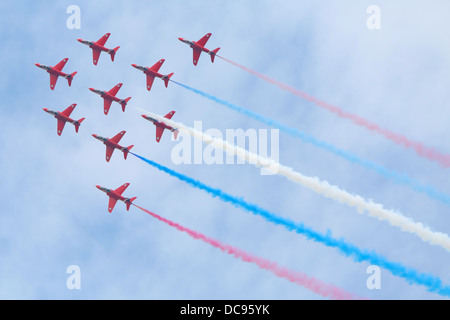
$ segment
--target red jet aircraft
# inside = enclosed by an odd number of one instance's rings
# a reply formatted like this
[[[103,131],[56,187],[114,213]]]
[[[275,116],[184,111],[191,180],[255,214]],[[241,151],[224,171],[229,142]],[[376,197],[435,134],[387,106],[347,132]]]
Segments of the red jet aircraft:
[[[204,36],[198,41],[197,42],[193,41],[191,41],[181,38],[177,38],[184,43],[188,44],[193,50],[193,64],[196,66],[198,62],[201,53],[204,52],[208,53],[211,57],[211,61],[214,62],[215,55],[216,55],[220,48],[220,47],[213,50],[212,51],[204,47],[209,39],[211,35],[211,33],[209,33]]]
[[[67,79],[68,80],[68,84],[70,87],[73,79],[73,78],[77,72],[73,72],[72,74],[67,74],[61,71],[64,67],[68,60],[68,58],[65,58],[62,60],[56,65],[54,67],[50,66],[43,65],[36,63],[35,65],[40,68],[46,70],[50,75],[50,90],[54,90],[57,81],[59,76],[61,76]]]
[[[147,82],[147,89],[149,92],[151,88],[155,77],[161,78],[164,82],[167,89],[169,81],[169,80],[173,73],[171,73],[167,75],[163,75],[158,72],[163,63],[164,63],[165,59],[161,59],[150,68],[141,66],[134,64],[132,64],[133,67],[142,71],[146,74]]]
[[[96,42],[88,41],[81,39],[76,39],[80,42],[84,44],[89,46],[92,49],[93,53],[93,61],[94,65],[97,65],[101,52],[106,52],[111,55],[111,60],[114,61],[114,58],[117,51],[120,47],[120,46],[117,47],[113,49],[109,49],[105,47],[104,46],[110,35],[110,33],[107,33]]]
[[[123,113],[124,111],[128,101],[132,98],[130,97],[129,97],[125,99],[120,99],[115,96],[123,84],[119,83],[110,90],[106,92],[106,91],[99,90],[92,88],[88,89],[95,93],[100,95],[104,100],[104,111],[105,115],[107,115],[110,108],[112,102],[114,101],[120,103],[122,106]]]
[[[131,145],[127,147],[123,147],[118,144],[126,132],[127,131],[122,131],[116,135],[112,138],[110,139],[99,136],[95,134],[92,134],[93,137],[103,142],[106,146],[106,161],[109,162],[112,155],[115,149],[117,149],[123,152],[124,154],[124,159],[127,159],[127,156],[130,150],[134,145]]]
[[[151,122],[156,126],[156,140],[159,144],[159,142],[163,133],[166,128],[174,133],[174,138],[177,139],[178,131],[178,129],[172,127],[167,125],[166,124],[146,115],[142,115],[143,118],[150,121]],[[172,111],[165,115],[165,118],[170,119],[171,119],[175,112],[176,111]]]
[[[54,116],[57,120],[57,133],[60,137],[66,122],[69,122],[75,125],[75,131],[78,132],[79,127],[81,123],[85,118],[82,118],[76,121],[70,118],[70,116],[72,112],[76,106],[76,104],[73,104],[70,106],[62,112],[50,110],[46,108],[43,108],[44,111]]]
[[[108,195],[109,199],[108,211],[111,213],[118,200],[123,201],[126,205],[126,207],[127,211],[128,211],[132,203],[137,197],[130,198],[126,198],[122,196],[122,194],[126,189],[129,185],[129,183],[125,183],[125,184],[114,190],[113,190],[96,185],[96,187],[100,190],[104,192]]]

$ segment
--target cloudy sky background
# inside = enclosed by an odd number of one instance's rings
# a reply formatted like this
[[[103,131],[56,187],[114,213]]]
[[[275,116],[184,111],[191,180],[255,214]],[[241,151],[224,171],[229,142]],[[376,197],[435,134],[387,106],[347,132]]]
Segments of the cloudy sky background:
[[[158,214],[217,239],[371,299],[438,299],[443,298],[381,270],[381,290],[369,290],[366,286],[368,263],[357,263],[329,248],[226,204],[171,177],[130,156],[126,162],[117,150],[109,164],[105,162],[105,146],[91,136],[92,132],[109,138],[126,129],[121,145],[135,144],[134,152],[286,217],[325,233],[326,229],[363,249],[371,249],[393,261],[439,277],[450,285],[449,253],[346,206],[327,199],[279,176],[262,176],[253,165],[174,165],[170,159],[174,143],[166,131],[159,145],[155,140],[155,126],[141,118],[134,106],[162,114],[176,109],[174,120],[191,126],[200,119],[204,129],[271,129],[171,83],[168,88],[157,78],[150,93],[146,90],[144,73],[129,66],[133,63],[150,66],[162,58],[166,59],[160,73],[175,72],[172,79],[270,117],[388,168],[396,170],[449,194],[448,170],[386,140],[259,79],[217,58],[213,65],[204,53],[196,67],[192,63],[192,50],[176,38],[197,40],[210,31],[209,49],[221,46],[221,55],[441,151],[449,154],[450,44],[448,40],[450,4],[444,1],[326,1],[155,1],[77,2],[55,1],[0,3],[1,66],[0,83],[2,134],[0,139],[2,176],[0,186],[3,202],[0,218],[0,299],[321,299],[312,292],[241,261],[165,225],[132,207],[128,213],[123,203],[118,203],[112,214],[107,213],[107,198],[94,185],[115,188],[129,181],[125,196],[138,196],[136,203]],[[308,176],[315,176],[398,211],[439,231],[450,233],[449,206],[280,132],[280,162]],[[86,117],[77,135],[69,123],[60,138],[56,134],[56,120],[41,110],[45,108],[62,111],[74,102],[78,104],[71,118]],[[92,64],[92,51],[75,39],[97,40],[107,32],[111,33],[106,47],[121,46],[114,62],[103,52],[97,67]],[[54,65],[68,56],[65,72],[79,71],[70,88],[62,77],[51,92],[48,75],[33,64]],[[132,97],[125,114],[115,102],[105,117],[102,99],[87,88],[108,90],[120,82],[124,83],[117,97]],[[381,31],[366,28],[367,6],[374,4],[381,8]],[[73,3],[81,8],[81,30],[68,30],[66,8]],[[68,265],[78,265],[81,270],[81,290],[68,290],[66,285]]]

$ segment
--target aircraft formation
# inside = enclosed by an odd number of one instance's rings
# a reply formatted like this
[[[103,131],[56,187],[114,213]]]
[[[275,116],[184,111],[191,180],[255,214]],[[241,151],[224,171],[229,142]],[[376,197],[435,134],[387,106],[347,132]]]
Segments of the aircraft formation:
[[[441,283],[440,279],[424,274],[417,275],[416,271],[386,260],[381,256],[358,248],[344,241],[333,239],[329,235],[325,236],[311,229],[307,229],[303,224],[299,227],[270,212],[248,203],[239,198],[224,194],[221,190],[213,189],[187,177],[180,178],[181,175],[165,168],[164,171],[183,180],[216,196],[227,202],[233,202],[237,207],[244,208],[252,213],[264,216],[267,220],[284,226],[300,234],[307,234],[311,238],[328,246],[337,248],[347,256],[352,252],[359,261],[373,261],[380,262],[395,275],[408,279],[410,283],[424,284],[424,276],[431,280],[430,290],[449,296],[449,287],[437,288],[436,283]],[[302,182],[308,180],[302,175],[287,168],[283,172],[289,172],[289,179],[293,180],[314,190],[329,190],[333,196],[326,196],[344,203],[350,204],[358,203],[358,208],[364,207],[369,212],[376,212],[377,217],[381,220],[395,221],[392,225],[400,226],[408,232],[419,234],[422,239],[433,244],[439,243],[444,248],[449,248],[446,235],[441,233],[435,233],[422,225],[403,217],[398,213],[383,209],[380,205],[369,202],[363,204],[364,200],[359,196],[354,196],[349,194],[315,178],[313,184]],[[156,215],[134,204],[135,197],[128,198],[123,195],[130,184],[126,183],[116,189],[112,189],[96,185],[96,187],[108,196],[108,212],[112,212],[118,201],[123,201],[128,212],[132,204],[158,219]],[[106,138],[96,134],[91,134],[94,138],[102,142],[106,147],[106,162],[110,161],[116,149],[122,152],[125,160],[135,145],[125,147],[119,144],[127,131],[121,131],[111,138]],[[178,83],[170,79],[174,73],[163,74],[159,72],[166,59],[161,59],[151,67],[146,67],[135,64],[130,65],[143,72],[146,77],[146,88],[150,92],[155,78],[161,79],[167,88],[170,81]],[[120,98],[116,96],[123,84],[119,83],[108,91],[92,88],[88,89],[103,97],[103,111],[107,116],[113,102],[120,104],[124,113],[130,98]],[[44,111],[54,116],[57,120],[57,135],[61,136],[66,122],[73,124],[77,134],[81,124],[86,118],[75,120],[70,117],[76,106],[75,102],[63,111],[54,111],[43,107]],[[66,73],[62,71],[69,59],[65,58],[54,66],[48,66],[35,63],[37,67],[47,71],[50,76],[50,89],[54,90],[59,76],[64,77],[70,86],[77,72]],[[202,52],[209,54],[213,63],[219,49],[209,50],[205,46],[212,34],[208,33],[197,41],[190,41],[183,38],[177,38],[182,42],[189,45],[193,51],[193,65],[197,65]],[[97,65],[101,52],[109,53],[112,63],[119,47],[112,49],[104,47],[111,34],[107,33],[96,42],[77,39],[80,43],[90,46],[93,53],[93,64]],[[156,142],[160,142],[165,129],[171,131],[177,140],[178,129],[147,115],[141,116],[155,125],[156,133]],[[282,88],[286,89],[303,98],[314,102],[319,105],[319,101],[253,71],[249,72]],[[271,120],[247,111],[254,118],[269,124]],[[339,150],[339,154],[355,163],[357,158]],[[296,131],[284,126],[280,126],[281,130],[292,133],[297,137]],[[165,115],[164,119],[172,119],[176,111],[171,111]],[[196,239],[202,239],[207,237],[194,235],[199,233],[188,231]],[[244,69],[248,69],[220,56],[218,57]],[[373,166],[369,162],[358,160],[366,167]],[[328,144],[316,142],[312,143],[323,147]],[[361,119],[361,118],[347,114],[347,118]],[[177,225],[178,230],[187,231],[184,227]],[[397,174],[393,171],[389,174],[391,178]],[[326,106],[326,108],[336,110],[334,106]],[[325,149],[334,150],[329,144]],[[244,261],[251,261],[249,257],[245,256]],[[279,269],[275,269],[275,274],[279,275]],[[363,119],[364,125],[371,124]],[[139,158],[144,159],[133,153],[131,154]],[[322,108],[326,103],[320,102]],[[258,265],[262,259],[257,258]],[[300,138],[305,139],[303,133]],[[171,222],[164,219],[167,224]],[[243,253],[240,251],[232,254]],[[343,115],[345,112],[337,112]],[[149,160],[143,160],[151,164]],[[378,172],[380,167],[376,166]],[[415,184],[414,189],[418,190]]]
[[[120,98],[116,96],[124,83],[119,83],[108,91],[91,88],[89,90],[99,95],[103,98],[103,112],[107,116],[113,102],[120,104],[123,112],[131,98]],[[43,108],[44,111],[54,116],[57,120],[57,135],[60,137],[67,122],[74,124],[76,133],[78,133],[80,125],[86,118],[75,120],[70,117],[77,104],[73,103],[63,111],[55,111],[47,108]],[[50,76],[50,89],[54,90],[59,77],[63,77],[67,80],[70,88],[77,71],[70,73],[65,73],[62,71],[69,59],[65,58],[54,66],[48,66],[37,63],[34,65],[48,72]],[[168,73],[166,76],[158,72],[166,59],[161,59],[151,67],[146,67],[135,64],[130,65],[143,72],[146,77],[146,88],[150,92],[155,78],[160,78],[164,83],[167,89],[171,76],[175,73]],[[105,47],[107,41],[111,34],[107,33],[96,42],[79,39],[76,40],[92,49],[93,59],[93,64],[97,65],[102,52],[109,53],[112,63],[120,46],[118,46],[112,49]],[[122,131],[111,138],[106,138],[95,134],[91,134],[94,138],[102,142],[106,147],[106,161],[109,162],[115,149],[122,151],[125,161],[133,145],[125,147],[118,144],[127,131]],[[193,50],[193,64],[196,66],[202,52],[209,54],[212,62],[220,48],[209,50],[205,46],[212,33],[208,33],[197,41],[191,41],[181,38],[177,38],[182,42],[188,44]],[[106,193],[109,199],[108,210],[111,213],[119,200],[125,203],[127,212],[136,197],[128,198],[121,196],[130,184],[126,183],[115,190],[96,185],[98,189]],[[163,133],[166,129],[172,132],[177,140],[178,129],[171,127],[163,122],[143,114],[143,118],[153,123],[156,128],[156,142],[160,142]],[[164,118],[171,119],[176,111],[170,111]]]

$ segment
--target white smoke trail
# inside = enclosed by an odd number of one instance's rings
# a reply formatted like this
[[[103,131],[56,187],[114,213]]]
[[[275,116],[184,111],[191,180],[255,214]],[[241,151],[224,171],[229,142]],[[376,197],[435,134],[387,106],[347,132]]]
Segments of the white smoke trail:
[[[284,176],[290,180],[312,190],[317,193],[329,198],[356,208],[358,213],[366,213],[383,221],[387,221],[393,226],[399,227],[403,231],[417,235],[425,242],[440,246],[450,252],[450,237],[444,233],[434,231],[420,223],[414,221],[398,212],[384,208],[381,204],[376,203],[371,200],[367,200],[360,196],[352,194],[328,183],[327,181],[322,181],[316,177],[309,177],[302,174],[271,159],[266,158],[250,152],[245,149],[205,134],[199,131],[140,108],[135,108],[158,120],[183,132],[212,146],[223,150],[232,156],[236,156],[246,161],[259,167],[262,167],[276,174]]]

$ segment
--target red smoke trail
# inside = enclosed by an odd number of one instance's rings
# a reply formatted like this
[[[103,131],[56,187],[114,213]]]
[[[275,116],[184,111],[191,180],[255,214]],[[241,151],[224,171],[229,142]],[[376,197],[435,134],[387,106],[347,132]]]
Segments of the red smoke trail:
[[[414,149],[419,156],[426,158],[431,161],[434,161],[446,168],[450,167],[450,155],[446,155],[441,153],[436,149],[425,146],[419,142],[413,141],[402,135],[395,133],[357,115],[347,112],[336,106],[334,106],[318,99],[304,92],[298,90],[278,81],[268,77],[253,70],[221,56],[217,55],[218,57],[231,64],[272,84],[276,85],[282,89],[288,91],[329,111],[338,115],[339,117],[349,119],[358,125],[366,128],[373,132],[379,133],[395,143],[405,147]]]
[[[186,233],[195,239],[201,240],[213,246],[246,262],[253,263],[262,269],[270,271],[279,277],[284,278],[294,283],[304,287],[324,297],[341,300],[360,299],[352,294],[332,285],[328,284],[299,272],[290,270],[286,268],[278,266],[276,263],[259,257],[254,256],[239,249],[222,243],[217,240],[208,237],[202,234],[186,228],[180,225],[134,204],[133,205],[157,219],[178,230]]]

